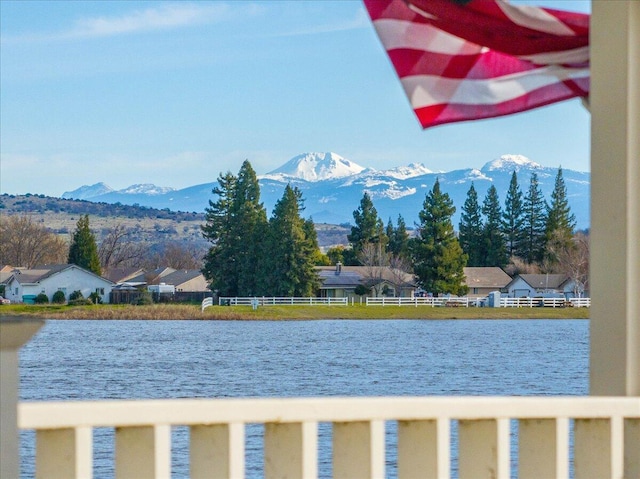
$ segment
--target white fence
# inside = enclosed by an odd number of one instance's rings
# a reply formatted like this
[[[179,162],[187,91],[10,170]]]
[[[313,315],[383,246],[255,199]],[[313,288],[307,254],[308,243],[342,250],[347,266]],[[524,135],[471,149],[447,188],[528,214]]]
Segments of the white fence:
[[[308,297],[266,297],[220,297],[218,303],[220,305],[227,305],[231,306],[242,305],[247,305],[252,306],[257,303],[258,306],[273,305],[348,305],[348,298],[330,298]]]
[[[366,297],[366,305],[376,305],[385,306],[389,305],[406,306],[415,306],[422,305],[436,307],[440,307],[444,306],[449,307],[469,307],[470,305],[474,305],[474,301],[466,297],[415,297],[411,298],[407,297]]]
[[[524,297],[519,298],[501,297],[500,300],[500,307],[550,307],[554,308],[561,307],[590,307],[590,298],[574,298],[570,299],[558,298]]]
[[[397,452],[397,478],[451,477],[452,458],[457,457],[459,479],[510,478],[511,461],[517,460],[519,479],[567,478],[572,465],[575,479],[637,477],[640,470],[640,397],[388,397],[384,398],[342,398],[202,399],[20,403],[17,422],[22,430],[36,430],[36,477],[91,478],[93,457],[92,430],[99,427],[115,428],[115,476],[122,479],[168,478],[171,474],[171,427],[187,425],[190,429],[189,463],[191,478],[215,477],[240,478],[245,476],[245,424],[264,424],[264,446],[260,453],[264,462],[264,478],[283,477],[313,479],[318,477],[318,423],[332,423],[332,475],[336,478],[384,478],[389,446]],[[397,422],[397,435],[390,445],[385,446],[385,429],[389,421]],[[451,428],[455,422],[458,432],[457,449],[452,449]],[[510,430],[512,419],[517,423],[517,440]]]

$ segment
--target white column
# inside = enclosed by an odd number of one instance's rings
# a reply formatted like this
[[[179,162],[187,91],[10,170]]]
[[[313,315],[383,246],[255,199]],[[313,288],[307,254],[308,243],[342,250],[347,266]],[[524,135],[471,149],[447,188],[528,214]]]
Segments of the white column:
[[[92,475],[92,442],[92,429],[88,427],[48,430],[37,430],[36,435],[36,479],[60,478],[75,478],[90,479]]]
[[[317,479],[318,454],[317,449],[317,423],[312,422],[304,423],[265,423],[264,444],[264,474],[267,479],[285,478],[292,479]]]
[[[171,473],[170,436],[171,428],[167,425],[155,425],[157,426],[127,427],[116,428],[115,451],[115,478],[120,479],[170,479]]]
[[[459,479],[509,479],[510,446],[509,423],[508,419],[488,419],[484,420],[459,420]]]
[[[640,1],[593,1],[591,21],[591,87],[590,91],[591,129],[591,257],[590,261],[591,323],[590,391],[592,395],[640,396],[640,50]]]
[[[384,478],[385,455],[384,438],[384,421],[373,421],[369,422],[333,423],[333,479],[365,479]]]
[[[44,322],[40,320],[28,320],[7,317],[0,320],[0,451],[0,479],[12,479],[20,476],[19,438],[17,420],[17,408],[19,396],[19,384],[18,351],[42,326]]]
[[[398,479],[405,479],[430,478],[437,479],[448,478],[450,473],[450,419],[445,419],[430,420],[398,421]]]

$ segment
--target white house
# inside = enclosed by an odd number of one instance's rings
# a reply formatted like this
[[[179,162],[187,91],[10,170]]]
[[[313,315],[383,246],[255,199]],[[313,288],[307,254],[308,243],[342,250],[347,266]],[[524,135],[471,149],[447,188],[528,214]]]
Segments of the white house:
[[[548,295],[563,295],[567,298],[575,296],[574,291],[574,283],[566,274],[520,274],[513,279],[506,287],[509,297],[532,297]]]
[[[61,264],[53,265],[38,266],[33,269],[16,269],[6,283],[5,293],[7,298],[16,303],[32,303],[37,295],[43,293],[47,295],[50,301],[55,292],[63,291],[67,300],[73,291],[80,291],[86,299],[93,292],[98,294],[104,303],[108,303],[111,290],[114,285],[111,281],[73,264]]]

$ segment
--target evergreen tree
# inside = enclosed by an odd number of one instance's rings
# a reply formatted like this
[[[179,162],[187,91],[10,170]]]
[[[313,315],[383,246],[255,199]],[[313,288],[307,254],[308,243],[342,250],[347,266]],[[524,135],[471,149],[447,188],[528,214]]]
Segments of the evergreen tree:
[[[412,254],[417,282],[423,289],[436,295],[444,293],[459,294],[465,294],[468,289],[464,283],[464,274],[463,269],[466,264],[467,256],[462,250],[455,235],[451,219],[455,212],[455,208],[448,194],[441,192],[437,179],[432,190],[427,195],[423,204],[423,208],[419,213],[419,236],[411,241]]]
[[[206,223],[201,227],[203,237],[213,244],[206,255],[202,272],[209,282],[212,290],[217,291],[222,296],[238,296],[238,273],[236,269],[234,252],[237,239],[234,236],[236,232],[233,226],[235,220],[233,207],[237,181],[237,177],[228,172],[224,174],[220,174],[217,181],[219,185],[213,188],[212,193],[218,197],[215,202],[209,200],[209,207],[205,209]]]
[[[256,173],[249,162],[245,159],[239,171],[234,201],[235,219],[234,228],[237,241],[235,254],[239,280],[238,285],[238,296],[250,296],[258,294],[263,250],[261,246],[266,234],[268,225],[266,211],[260,200],[260,188]]]
[[[407,259],[409,254],[408,250],[409,238],[409,234],[408,234],[405,221],[402,215],[398,215],[396,227],[394,228],[390,217],[387,227],[386,234],[388,241],[387,250],[393,257]]]
[[[94,236],[90,229],[88,214],[80,217],[77,223],[75,232],[73,234],[69,250],[68,263],[77,265],[98,275],[101,275],[101,268],[96,241]]]
[[[524,231],[524,239],[521,257],[529,264],[542,262],[545,249],[546,215],[547,206],[539,185],[536,172],[531,174],[530,185],[524,200],[524,219],[523,223]]]
[[[473,182],[467,192],[467,196],[461,212],[459,227],[459,242],[463,251],[468,257],[467,265],[474,267],[483,266],[485,256],[484,227],[481,215],[481,210],[478,201],[477,191],[476,191]]]
[[[507,263],[507,257],[505,240],[502,234],[501,227],[501,219],[502,215],[497,190],[494,185],[491,185],[488,190],[483,203],[482,211],[486,218],[484,226],[485,256],[483,266],[494,267],[504,267]]]
[[[314,227],[312,221],[306,221],[299,215],[303,209],[301,191],[288,185],[282,197],[275,205],[273,214],[269,222],[269,228],[265,244],[267,253],[265,257],[263,276],[266,284],[266,294],[276,296],[310,296],[314,294],[320,284],[313,260],[319,250]]]
[[[524,207],[522,193],[518,184],[516,171],[512,175],[509,188],[507,192],[501,226],[506,243],[506,251],[509,258],[522,255],[523,244],[525,240],[524,217]]]
[[[552,262],[558,261],[552,251],[564,250],[573,248],[573,235],[576,223],[575,217],[571,212],[568,202],[566,186],[563,177],[561,166],[558,170],[555,180],[554,189],[551,195],[551,203],[548,208],[546,220],[545,236],[548,249],[546,256]]]
[[[219,197],[216,202],[209,201],[209,207],[205,210],[206,222],[202,228],[203,236],[213,243],[205,258],[203,273],[211,283],[211,287],[223,296],[249,296],[257,294],[262,258],[262,248],[261,244],[267,229],[266,211],[260,201],[260,192],[257,177],[249,162],[245,160],[237,177],[229,172],[218,177],[218,186],[213,189],[213,193]]]
[[[365,192],[361,200],[359,208],[352,213],[355,221],[355,226],[352,226],[351,231],[347,238],[352,246],[353,253],[357,259],[366,243],[380,243],[386,247],[387,240],[383,224],[377,213],[369,194]]]

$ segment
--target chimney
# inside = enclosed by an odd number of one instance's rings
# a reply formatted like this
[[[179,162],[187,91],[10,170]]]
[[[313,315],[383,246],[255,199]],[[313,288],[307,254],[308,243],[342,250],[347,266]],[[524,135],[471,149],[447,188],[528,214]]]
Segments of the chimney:
[[[341,262],[337,262],[336,265],[336,271],[335,269],[336,274],[340,274],[342,268],[342,264]]]

